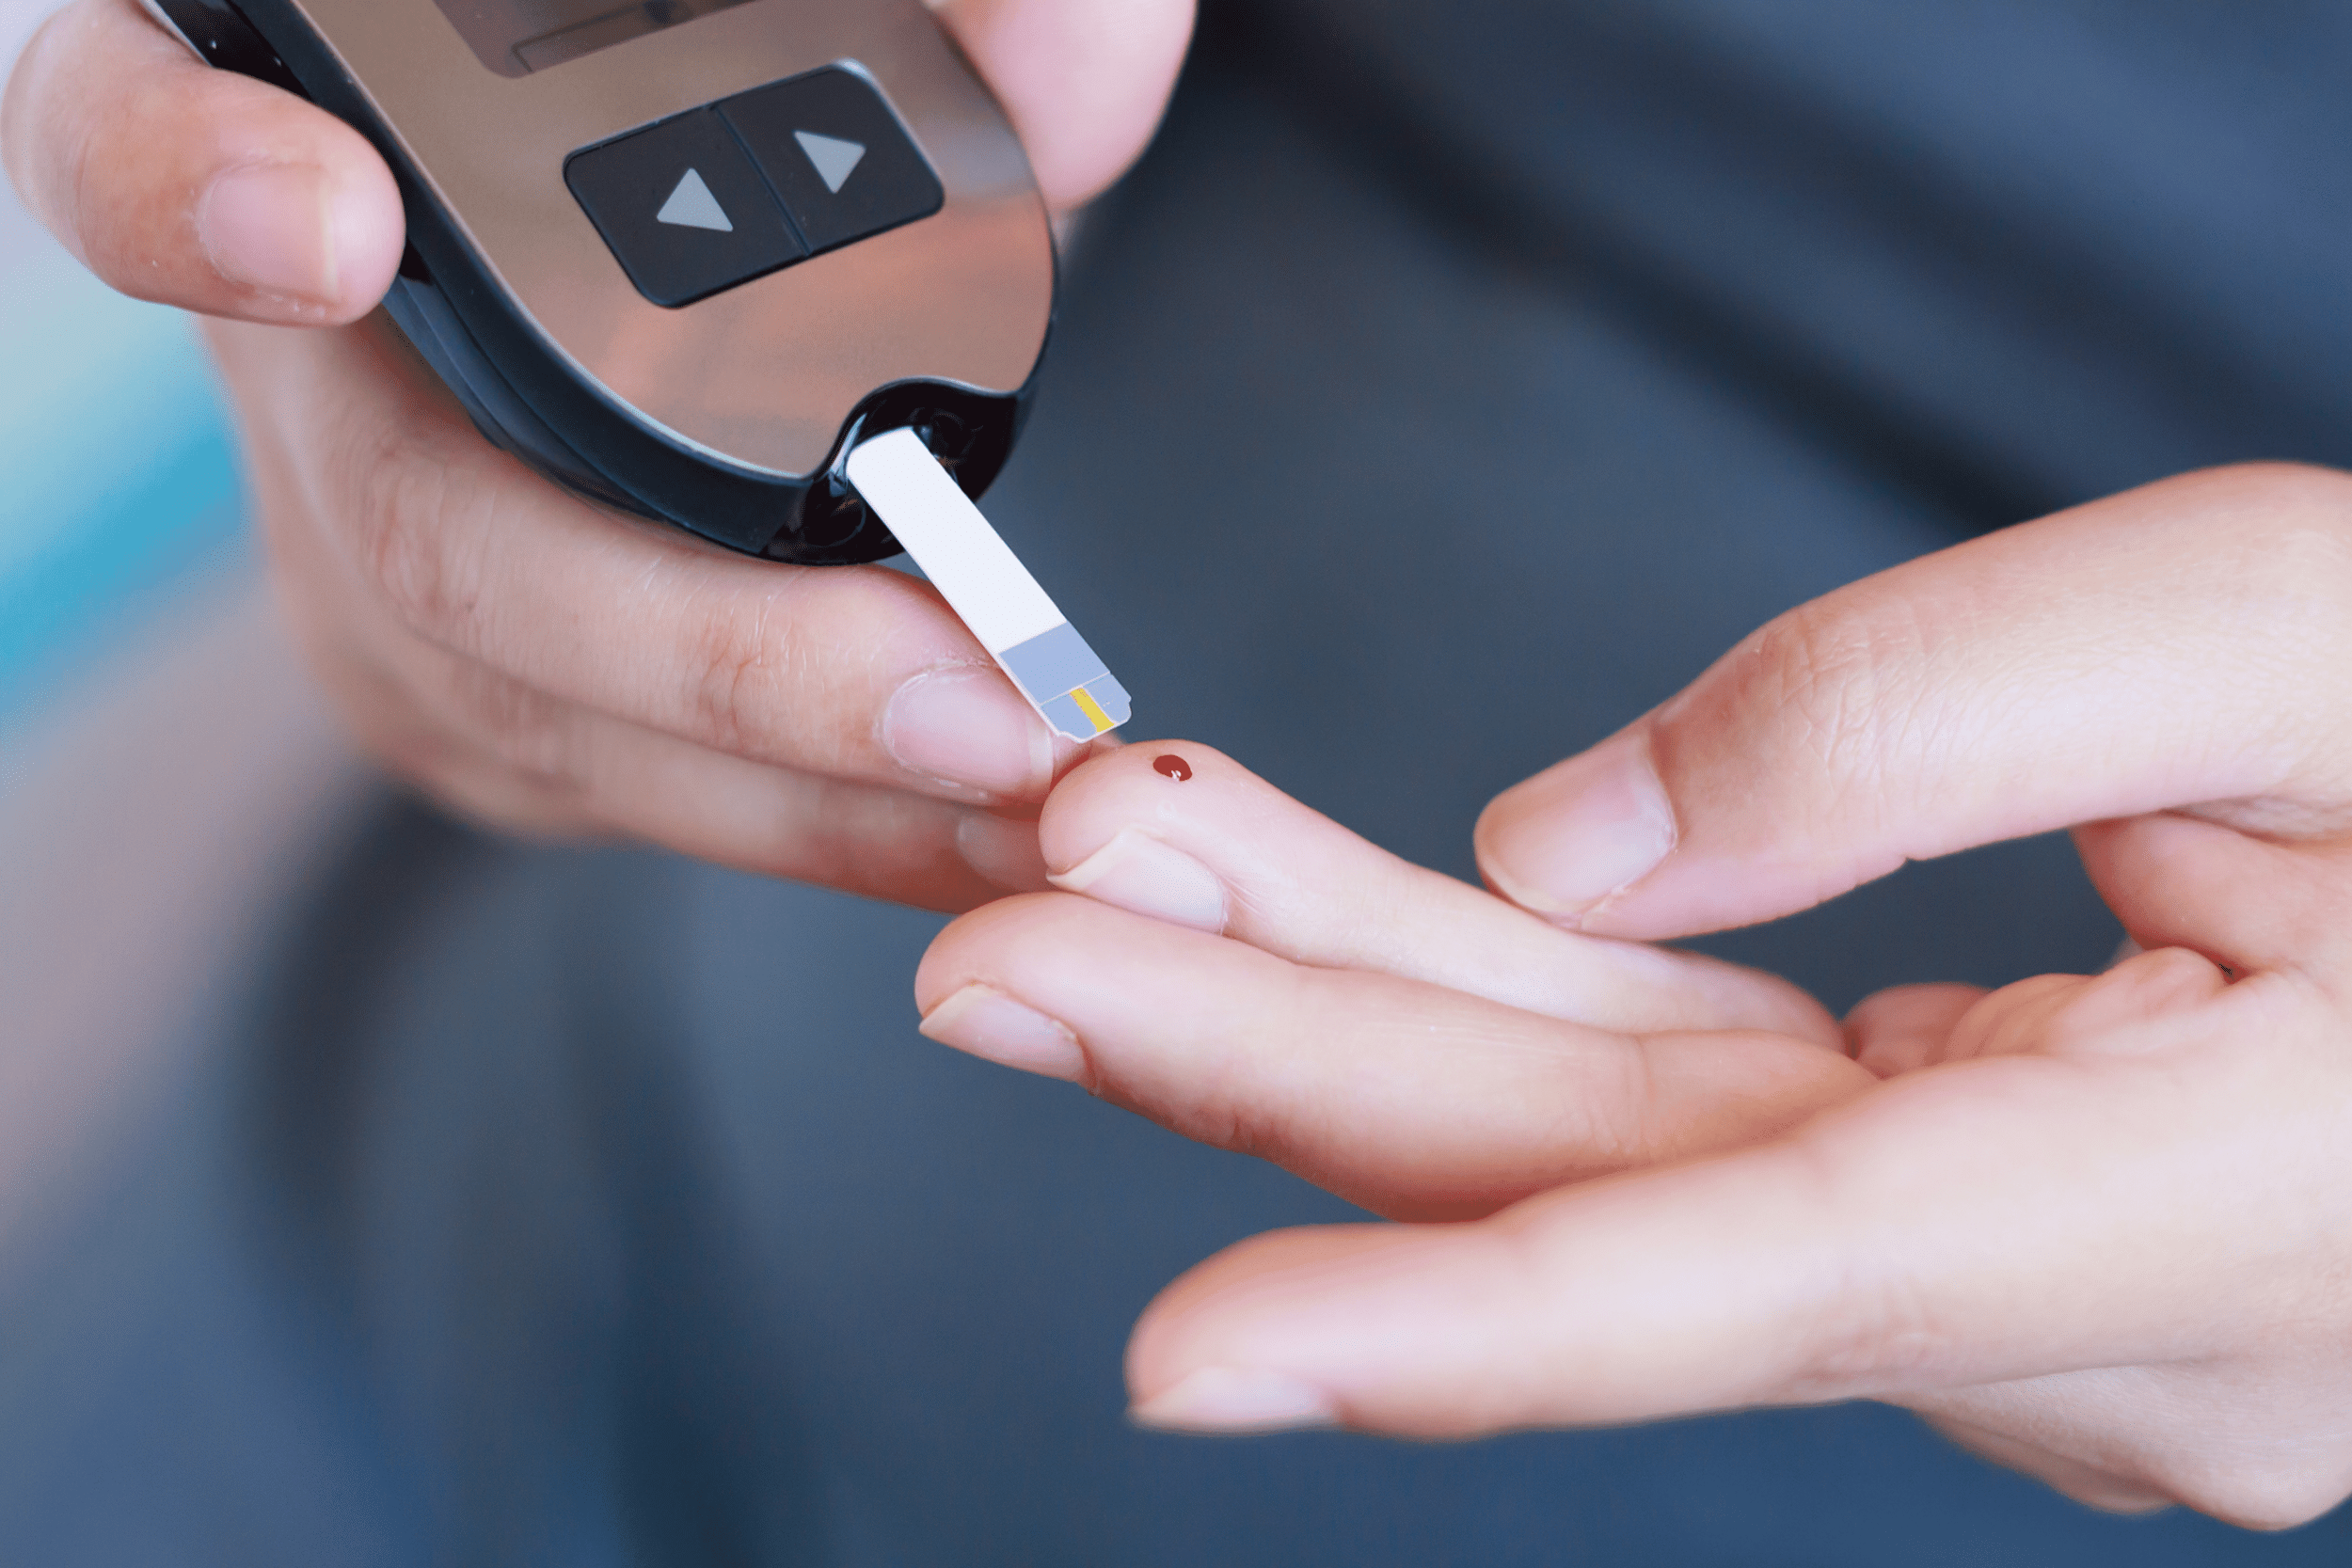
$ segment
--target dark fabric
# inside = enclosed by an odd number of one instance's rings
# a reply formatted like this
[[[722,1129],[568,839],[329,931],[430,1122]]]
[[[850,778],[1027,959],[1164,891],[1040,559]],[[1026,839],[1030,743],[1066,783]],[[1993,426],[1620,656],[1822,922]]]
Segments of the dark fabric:
[[[1177,1271],[1242,1235],[1350,1212],[1273,1169],[1193,1147],[1067,1088],[985,1068],[915,1037],[908,984],[935,919],[636,853],[501,847],[391,800],[321,865],[181,1114],[139,1140],[0,1295],[0,1561],[78,1564],[1562,1564],[1824,1568],[2343,1563],[2352,1517],[2266,1539],[2191,1517],[2107,1520],[1953,1452],[1898,1412],[1865,1406],[1431,1449],[1324,1435],[1203,1443],[1124,1426],[1118,1357],[1132,1316]],[[2344,456],[2344,187],[2345,24],[2315,4],[1560,4],[1269,1],[1217,8],[1163,142],[1081,236],[1040,416],[990,506],[1137,697],[1138,733],[1200,737],[1405,855],[1466,873],[1470,823],[1492,792],[1628,721],[1775,610],[1976,531],[2178,467],[2251,454]],[[1791,973],[1838,1006],[1884,983],[2096,967],[2118,937],[2060,842],[2044,840],[1915,868],[1820,912],[1710,945]]]

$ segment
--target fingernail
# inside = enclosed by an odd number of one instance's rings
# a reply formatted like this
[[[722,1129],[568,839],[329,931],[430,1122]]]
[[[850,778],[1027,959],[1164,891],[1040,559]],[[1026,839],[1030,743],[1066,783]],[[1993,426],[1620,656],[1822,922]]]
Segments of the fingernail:
[[[1010,1068],[1073,1082],[1082,1077],[1086,1061],[1074,1035],[1059,1022],[986,986],[974,983],[954,993],[923,1020],[919,1031],[930,1039]]]
[[[230,170],[215,180],[201,201],[198,215],[199,237],[213,265],[223,277],[303,305],[323,309],[335,303],[340,293],[335,218],[330,183],[322,170],[298,165],[268,165]]]
[[[1287,1375],[1274,1372],[1213,1367],[1196,1370],[1158,1395],[1133,1407],[1129,1418],[1137,1425],[1164,1431],[1205,1433],[1266,1432],[1337,1425],[1337,1406],[1322,1390]]]
[[[1213,933],[1222,933],[1228,922],[1227,895],[1221,880],[1198,860],[1137,830],[1122,830],[1110,843],[1064,874],[1050,878],[1054,885],[1147,916]]]
[[[1677,842],[1673,809],[1650,758],[1645,732],[1624,734],[1498,797],[1479,825],[1481,867],[1510,899],[1538,913],[1557,916],[1582,915],[1638,882],[1665,858]]]
[[[912,772],[994,796],[1021,797],[1041,793],[1053,778],[1053,741],[1045,723],[993,669],[961,666],[932,670],[911,679],[894,694],[882,721],[881,739],[889,755]]]
[[[1015,893],[1042,892],[1050,885],[1035,823],[1011,820],[975,811],[959,823],[956,838],[957,849],[969,865],[991,884]]]

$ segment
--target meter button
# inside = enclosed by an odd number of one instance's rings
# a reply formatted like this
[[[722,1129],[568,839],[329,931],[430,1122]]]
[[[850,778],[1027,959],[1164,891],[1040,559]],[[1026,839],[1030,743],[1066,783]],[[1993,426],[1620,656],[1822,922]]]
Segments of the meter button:
[[[808,254],[744,150],[715,112],[706,107],[572,155],[564,166],[567,184],[638,290],[656,305],[674,308],[689,304],[799,261]]]
[[[945,204],[941,183],[876,86],[860,72],[830,67],[725,100],[718,105],[787,208],[814,253],[821,253],[930,215]]]

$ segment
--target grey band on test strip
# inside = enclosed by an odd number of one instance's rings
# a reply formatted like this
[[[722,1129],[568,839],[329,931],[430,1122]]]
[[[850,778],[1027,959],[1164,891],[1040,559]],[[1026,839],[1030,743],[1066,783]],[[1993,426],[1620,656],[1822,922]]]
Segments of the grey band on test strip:
[[[1074,627],[1066,622],[996,655],[999,663],[1058,732],[1082,737],[1125,724],[1132,716],[1131,698]],[[1085,692],[1096,714],[1087,713],[1079,698]],[[1107,720],[1107,726],[1096,722],[1097,715]]]

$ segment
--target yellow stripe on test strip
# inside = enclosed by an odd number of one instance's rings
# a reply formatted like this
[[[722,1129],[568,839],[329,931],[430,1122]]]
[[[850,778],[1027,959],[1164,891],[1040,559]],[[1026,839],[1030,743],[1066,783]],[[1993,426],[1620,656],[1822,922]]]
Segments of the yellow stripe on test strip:
[[[1116,726],[1111,719],[1089,691],[1080,687],[1071,693],[1072,698],[1085,715],[1096,727],[1098,734],[1109,731]]]

